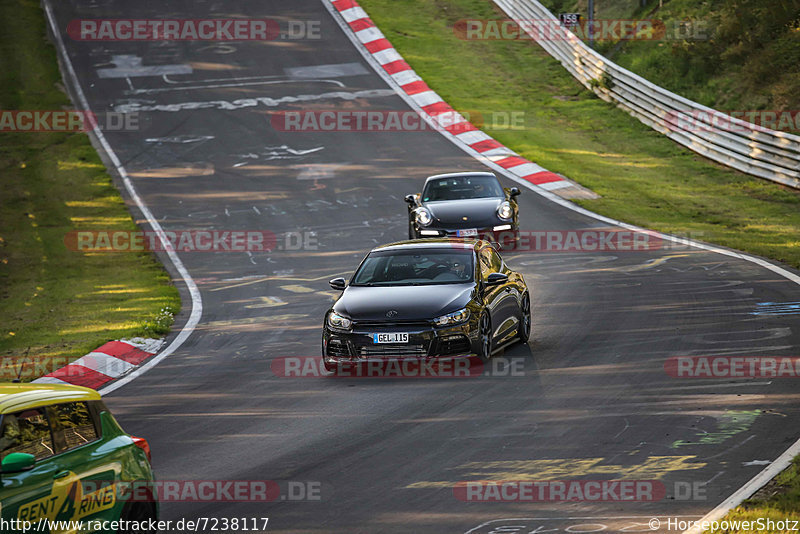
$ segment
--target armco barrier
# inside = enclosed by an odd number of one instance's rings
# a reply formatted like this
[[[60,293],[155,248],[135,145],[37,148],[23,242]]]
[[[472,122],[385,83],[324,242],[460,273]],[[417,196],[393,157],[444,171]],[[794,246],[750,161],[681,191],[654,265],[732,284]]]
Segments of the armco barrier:
[[[800,189],[800,136],[768,129],[731,117],[670,92],[611,62],[590,48],[560,24],[555,16],[537,0],[493,0],[507,15],[525,29],[529,36],[560,62],[574,77],[604,100],[615,103],[645,124],[684,146],[714,161],[752,175]],[[544,38],[531,26],[536,21],[548,21],[548,28],[558,28],[563,34],[554,38],[552,33]],[[718,123],[721,117],[734,128],[719,128]],[[684,124],[692,124],[699,127],[685,128]]]

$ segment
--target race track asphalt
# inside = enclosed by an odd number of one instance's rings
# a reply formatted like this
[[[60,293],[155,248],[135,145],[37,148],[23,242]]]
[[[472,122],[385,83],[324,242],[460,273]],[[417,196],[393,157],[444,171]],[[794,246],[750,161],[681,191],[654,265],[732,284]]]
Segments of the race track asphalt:
[[[407,106],[365,62],[319,0],[125,2],[121,0],[74,0],[54,5],[60,29],[80,18],[263,18],[319,22],[320,38],[250,42],[85,42],[64,38],[79,80],[94,112],[137,112],[138,130],[104,132],[145,202],[166,230],[267,230],[277,235],[278,249],[266,253],[178,252],[201,291],[204,311],[198,327],[180,349],[150,371],[105,398],[127,432],[148,438],[160,480],[278,480],[285,498],[270,502],[164,502],[161,518],[270,517],[268,532],[500,532],[622,530],[649,531],[649,517],[700,517],[757,473],[798,438],[800,407],[793,379],[679,379],[666,375],[664,361],[675,355],[796,355],[800,340],[797,315],[759,314],[765,303],[798,302],[798,286],[750,262],[686,247],[635,252],[517,252],[505,256],[534,289],[532,342],[507,348],[487,376],[436,379],[286,378],[274,374],[271,364],[280,357],[319,356],[322,318],[334,295],[326,281],[350,274],[371,247],[407,237],[404,194],[417,192],[425,176],[439,172],[485,169],[436,132],[280,132],[271,125],[268,113],[289,110],[408,110]],[[463,502],[454,497],[454,483],[471,480],[568,480],[579,479],[661,480],[668,496],[655,502]],[[604,225],[525,190],[520,198],[522,229],[555,231],[597,228]],[[289,484],[308,483],[319,488],[319,501],[289,499]],[[287,237],[306,236],[308,247],[286,247]],[[706,491],[685,498],[675,492],[694,484]],[[101,69],[129,69],[119,78]]]

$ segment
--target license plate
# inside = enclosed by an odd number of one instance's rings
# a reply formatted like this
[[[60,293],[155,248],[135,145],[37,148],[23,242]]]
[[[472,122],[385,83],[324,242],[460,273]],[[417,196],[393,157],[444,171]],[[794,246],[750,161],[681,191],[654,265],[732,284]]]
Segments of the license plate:
[[[468,237],[477,236],[478,234],[477,229],[473,228],[474,229],[465,229],[457,230],[457,236],[460,237]]]
[[[373,333],[373,341],[375,344],[388,343],[408,343],[408,333]]]

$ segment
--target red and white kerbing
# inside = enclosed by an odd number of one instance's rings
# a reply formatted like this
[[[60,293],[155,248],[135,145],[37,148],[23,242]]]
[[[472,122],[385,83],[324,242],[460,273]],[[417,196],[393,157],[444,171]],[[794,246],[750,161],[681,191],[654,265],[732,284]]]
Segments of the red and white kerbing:
[[[69,384],[91,388],[97,390],[105,384],[126,374],[157,353],[164,341],[155,339],[136,338],[129,340],[112,341],[103,345],[94,351],[51,373],[33,381],[39,383]]]
[[[355,0],[333,0],[331,4],[354,33],[355,37],[375,60],[400,87],[435,123],[490,161],[518,177],[546,190],[555,192],[564,188],[581,189],[577,184],[522,157],[481,131],[461,116],[423,81],[395,49]],[[440,122],[437,117],[445,119]]]

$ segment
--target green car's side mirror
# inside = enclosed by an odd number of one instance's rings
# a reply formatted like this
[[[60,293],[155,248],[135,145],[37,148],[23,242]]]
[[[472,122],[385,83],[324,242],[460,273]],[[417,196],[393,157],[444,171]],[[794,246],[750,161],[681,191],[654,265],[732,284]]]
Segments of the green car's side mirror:
[[[35,464],[35,455],[24,453],[11,453],[4,457],[0,466],[0,471],[4,474],[15,473],[32,469]]]

